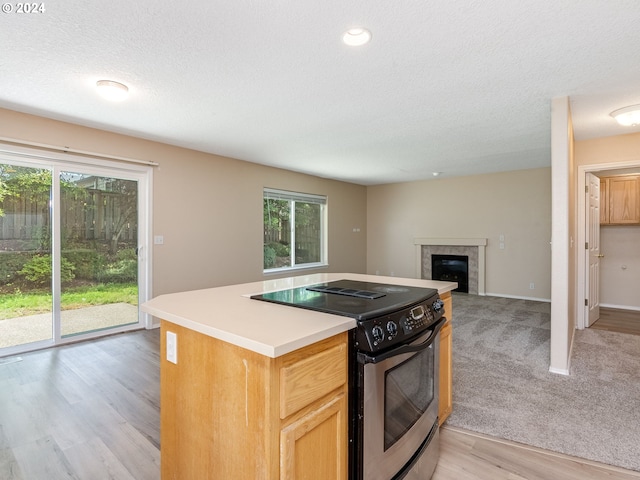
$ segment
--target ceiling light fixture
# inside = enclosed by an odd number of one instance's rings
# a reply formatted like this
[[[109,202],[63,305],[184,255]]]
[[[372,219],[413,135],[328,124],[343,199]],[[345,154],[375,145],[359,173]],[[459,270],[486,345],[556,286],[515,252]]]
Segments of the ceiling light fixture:
[[[613,111],[610,115],[621,125],[626,126],[634,126],[640,124],[640,105],[633,105],[626,107]]]
[[[112,101],[121,101],[125,99],[128,95],[129,90],[127,86],[121,83],[109,80],[101,80],[96,83],[98,93],[106,99]]]
[[[440,174],[441,176],[441,172],[434,172],[431,174],[435,177],[439,176]]]
[[[346,45],[353,46],[361,46],[369,42],[372,36],[370,31],[366,29],[361,27],[353,28],[346,31],[342,37],[343,41]]]

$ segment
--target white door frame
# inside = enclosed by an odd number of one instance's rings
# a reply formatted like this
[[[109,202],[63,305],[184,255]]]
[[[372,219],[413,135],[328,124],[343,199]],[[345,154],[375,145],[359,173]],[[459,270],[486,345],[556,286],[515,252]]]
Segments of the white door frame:
[[[139,218],[143,220],[138,225],[138,299],[140,304],[150,299],[152,295],[152,259],[151,252],[153,167],[148,165],[105,160],[89,156],[62,153],[0,143],[0,160],[20,165],[52,168],[52,174],[57,173],[62,169],[81,169],[98,174],[131,179],[138,181],[138,192]],[[95,337],[95,333],[80,334],[68,339],[61,339],[58,325],[52,339],[14,347],[7,347],[6,354],[19,353],[39,348],[57,345]],[[139,310],[139,324],[110,329],[109,334],[130,330],[142,326],[148,329],[155,328],[152,316]],[[59,210],[59,192],[53,192],[52,199]],[[52,228],[59,230],[60,226],[54,224],[58,221],[52,217]],[[60,269],[59,261],[54,266],[54,271]],[[56,233],[52,230],[52,240],[56,239]],[[54,315],[59,309],[59,304],[53,310]],[[55,264],[56,255],[53,255]],[[52,249],[57,247],[52,244]]]
[[[580,252],[577,256],[577,290],[575,310],[577,315],[576,324],[576,328],[581,330],[588,327],[588,307],[585,306],[586,290],[586,279],[588,260],[588,251],[583,246],[586,242],[586,230],[588,227],[586,220],[586,198],[585,194],[586,182],[586,173],[591,173],[619,169],[640,167],[640,159],[635,161],[606,163],[578,166],[577,207],[578,207],[577,218],[577,244]]]

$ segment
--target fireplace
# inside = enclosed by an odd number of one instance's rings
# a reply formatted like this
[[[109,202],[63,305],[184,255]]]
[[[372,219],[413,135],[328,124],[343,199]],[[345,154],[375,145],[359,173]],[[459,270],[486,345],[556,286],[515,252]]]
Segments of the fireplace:
[[[443,255],[431,254],[432,272],[432,279],[445,281],[458,282],[458,287],[453,291],[469,293],[469,257],[465,255]]]
[[[432,256],[437,255],[460,256],[464,256],[468,257],[468,271],[467,275],[468,291],[469,294],[485,295],[485,251],[487,243],[487,238],[414,238],[414,243],[416,247],[416,278],[431,279],[436,279],[432,274]]]

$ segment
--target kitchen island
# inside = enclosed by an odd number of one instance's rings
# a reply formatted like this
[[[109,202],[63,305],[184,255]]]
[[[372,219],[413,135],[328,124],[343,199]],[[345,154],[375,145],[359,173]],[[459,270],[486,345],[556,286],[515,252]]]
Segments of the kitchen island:
[[[303,470],[306,478],[326,478],[347,479],[348,408],[348,332],[357,323],[352,318],[293,308],[249,299],[254,294],[344,279],[432,288],[436,288],[451,312],[450,291],[456,287],[456,283],[358,274],[317,274],[158,296],[140,307],[161,320],[161,458],[162,480],[189,478],[277,479],[300,478]]]

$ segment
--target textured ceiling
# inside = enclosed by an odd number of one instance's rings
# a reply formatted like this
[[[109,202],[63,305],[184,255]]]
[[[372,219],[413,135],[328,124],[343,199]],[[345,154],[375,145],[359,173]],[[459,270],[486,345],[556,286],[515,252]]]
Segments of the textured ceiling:
[[[400,1],[362,0],[200,0],[189,2],[112,0],[108,2],[62,0],[44,3],[45,13],[0,13],[0,106],[16,110],[250,161],[366,185],[430,178],[434,171],[453,176],[550,166],[550,105],[552,97],[569,96],[577,140],[640,131],[640,127],[618,127],[608,114],[615,109],[640,102],[640,2],[636,0],[508,0],[462,1],[404,0]],[[109,104],[95,93],[95,81],[102,79],[118,80],[131,87],[128,101]],[[361,48],[346,47],[341,41],[342,32],[353,26],[364,26],[372,31],[372,42]]]

